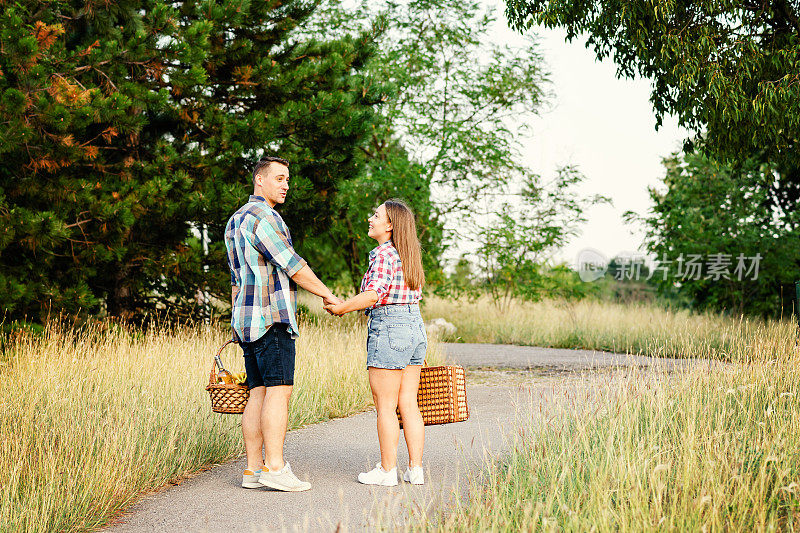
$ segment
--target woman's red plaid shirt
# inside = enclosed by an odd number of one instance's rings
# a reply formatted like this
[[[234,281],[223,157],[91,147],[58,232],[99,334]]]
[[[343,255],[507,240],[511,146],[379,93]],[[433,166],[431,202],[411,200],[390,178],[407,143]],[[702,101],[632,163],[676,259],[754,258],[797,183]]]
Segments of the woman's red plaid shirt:
[[[401,258],[390,240],[373,249],[369,255],[369,267],[361,282],[361,292],[372,290],[378,294],[378,301],[364,312],[388,304],[411,304],[419,302],[422,297],[422,290],[411,290],[406,284],[403,275]]]

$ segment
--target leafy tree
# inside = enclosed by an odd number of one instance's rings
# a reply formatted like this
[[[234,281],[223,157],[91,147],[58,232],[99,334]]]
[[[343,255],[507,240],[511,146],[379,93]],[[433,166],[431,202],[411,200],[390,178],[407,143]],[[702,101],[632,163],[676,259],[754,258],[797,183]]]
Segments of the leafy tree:
[[[536,24],[566,29],[568,41],[586,33],[588,47],[592,47],[599,59],[611,55],[618,66],[618,76],[634,77],[637,73],[655,81],[651,97],[659,126],[666,114],[677,114],[680,124],[697,133],[696,141],[707,155],[736,167],[753,157],[774,165],[780,177],[770,188],[770,201],[780,208],[794,207],[800,199],[800,6],[795,2],[784,0],[751,1],[669,0],[663,2],[603,0],[581,1],[507,0],[507,14],[512,25],[522,31]],[[689,140],[686,147],[690,149],[695,141]]]
[[[225,302],[230,292],[221,235],[226,219],[251,192],[250,165],[265,151],[278,152],[292,161],[293,193],[283,212],[299,248],[307,236],[324,233],[335,219],[330,200],[344,181],[358,175],[364,159],[356,149],[371,130],[374,105],[386,98],[381,85],[362,74],[375,45],[367,33],[330,40],[296,39],[297,27],[312,14],[316,4],[299,1],[251,2],[244,0],[194,1],[165,3],[152,0],[117,0],[98,4],[55,0],[48,2],[3,2],[0,28],[0,115],[4,123],[0,140],[0,286],[10,317],[42,317],[50,309],[102,311],[129,318],[157,309],[174,314],[196,313],[197,291],[206,287]],[[208,254],[192,232],[201,229],[208,235]]]
[[[690,297],[694,308],[771,316],[778,316],[780,312],[780,287],[800,278],[800,214],[796,209],[784,210],[775,207],[769,200],[769,191],[776,178],[774,170],[752,159],[736,170],[697,154],[679,156],[675,154],[664,160],[666,174],[663,180],[664,190],[650,188],[650,196],[654,206],[645,217],[627,211],[626,220],[642,222],[646,229],[646,247],[660,263],[654,269],[651,279],[664,294],[679,286],[680,292]]]
[[[426,178],[435,194],[437,210],[443,215],[470,212],[472,203],[486,191],[494,191],[508,180],[500,177],[523,174],[525,170],[519,163],[519,137],[529,132],[523,118],[533,116],[544,102],[547,79],[542,58],[534,40],[529,39],[526,46],[518,48],[493,43],[490,32],[496,18],[494,11],[485,9],[480,2],[449,0],[385,2],[388,29],[380,40],[381,52],[372,63],[376,75],[401,88],[396,97],[388,101],[381,109],[388,129],[373,140],[371,146],[376,146],[382,136],[399,136],[412,158],[423,166]]]
[[[543,102],[546,79],[541,58],[532,39],[521,49],[493,44],[490,33],[495,16],[478,2],[449,0],[394,1],[366,0],[348,11],[337,4],[327,6],[306,31],[311,34],[322,29],[336,33],[336,28],[379,27],[376,38],[379,49],[366,66],[372,79],[380,80],[396,88],[379,109],[382,117],[361,149],[366,162],[366,173],[338,191],[339,217],[327,246],[345,251],[345,265],[356,286],[366,264],[366,256],[373,243],[362,234],[365,215],[382,200],[394,196],[406,199],[417,212],[428,282],[442,283],[440,257],[453,233],[443,228],[472,215],[472,202],[487,192],[506,188],[510,176],[527,172],[519,162],[519,136],[527,130],[520,118],[532,115]],[[317,243],[316,250],[324,250],[327,243]],[[331,24],[330,20],[347,21],[343,25]]]
[[[641,303],[654,303],[657,299],[657,290],[654,282],[648,281],[653,277],[645,261],[645,257],[619,255],[612,258],[607,262],[605,275],[593,282],[597,287],[596,297],[604,301],[611,301],[622,304]],[[658,303],[665,307],[673,306],[678,307],[677,303],[674,299],[668,302],[664,299]]]
[[[453,273],[449,277],[451,280],[460,285],[472,285],[474,282],[474,274],[472,268],[472,263],[463,254],[454,267]]]
[[[391,198],[402,198],[416,214],[418,232],[423,250],[423,264],[429,281],[436,280],[436,274],[440,269],[439,260],[441,253],[442,229],[436,219],[432,205],[430,187],[424,176],[424,168],[411,160],[398,141],[385,138],[386,146],[382,146],[380,155],[366,158],[364,169],[360,174],[350,179],[342,181],[330,206],[336,217],[328,232],[309,241],[307,258],[311,261],[324,263],[327,275],[339,275],[335,280],[342,287],[351,286],[357,293],[365,268],[369,250],[377,244],[367,236],[367,220],[376,206]]]
[[[643,257],[615,256],[608,262],[607,266],[606,275],[612,279],[622,282],[639,281],[651,278],[652,276],[648,267],[645,262]]]
[[[584,212],[588,205],[610,203],[609,199],[601,195],[582,198],[573,188],[585,179],[575,167],[560,168],[553,180],[547,183],[536,175],[529,175],[512,202],[508,197],[486,203],[481,216],[471,224],[467,233],[477,245],[476,256],[481,271],[485,274],[484,287],[500,309],[507,310],[514,298],[538,300],[544,297],[581,298],[591,289],[590,284],[582,283],[576,273],[559,264],[552,268],[547,265],[554,251],[564,246],[571,238],[579,233],[579,225],[585,221]]]

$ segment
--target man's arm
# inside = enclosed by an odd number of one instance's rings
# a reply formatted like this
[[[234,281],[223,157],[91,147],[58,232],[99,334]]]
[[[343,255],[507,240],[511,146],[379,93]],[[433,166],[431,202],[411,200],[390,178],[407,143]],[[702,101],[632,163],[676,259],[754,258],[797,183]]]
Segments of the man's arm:
[[[312,293],[323,298],[325,304],[337,303],[341,302],[316,276],[303,258],[296,253],[286,235],[280,231],[271,219],[257,220],[253,228],[253,244],[260,253],[277,267],[283,269],[299,286]]]
[[[320,281],[309,266],[305,265],[291,277],[299,286],[311,293],[323,298],[326,304],[334,304],[339,303],[342,301],[333,294],[324,283]]]
[[[232,310],[235,305],[235,301],[240,288],[239,286],[232,285]]]
[[[231,306],[232,321],[231,326],[232,340],[237,343],[241,342],[239,337],[233,325],[233,316],[235,312],[235,304],[236,298],[240,289],[240,287],[236,285],[231,285],[232,293],[232,308]]]

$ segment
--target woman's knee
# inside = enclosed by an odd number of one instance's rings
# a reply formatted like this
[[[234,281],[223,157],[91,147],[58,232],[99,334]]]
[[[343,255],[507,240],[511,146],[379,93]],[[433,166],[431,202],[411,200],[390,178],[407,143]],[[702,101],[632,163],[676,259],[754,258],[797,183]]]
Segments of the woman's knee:
[[[403,413],[407,413],[411,414],[418,411],[419,409],[416,396],[412,397],[403,397],[401,396],[398,401],[398,406],[402,414]]]
[[[381,411],[389,410],[390,411],[395,411],[398,406],[398,401],[396,397],[394,398],[390,396],[380,395],[374,397],[376,410]]]

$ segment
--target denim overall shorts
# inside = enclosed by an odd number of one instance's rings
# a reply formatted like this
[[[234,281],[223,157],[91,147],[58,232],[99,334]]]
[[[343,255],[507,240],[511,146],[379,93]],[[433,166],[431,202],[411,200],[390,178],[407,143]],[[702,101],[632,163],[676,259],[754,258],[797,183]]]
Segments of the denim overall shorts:
[[[427,348],[427,336],[424,323],[421,316],[418,304],[387,304],[376,308],[369,311],[367,346],[367,366],[385,369],[402,369],[409,365],[423,365]]]

